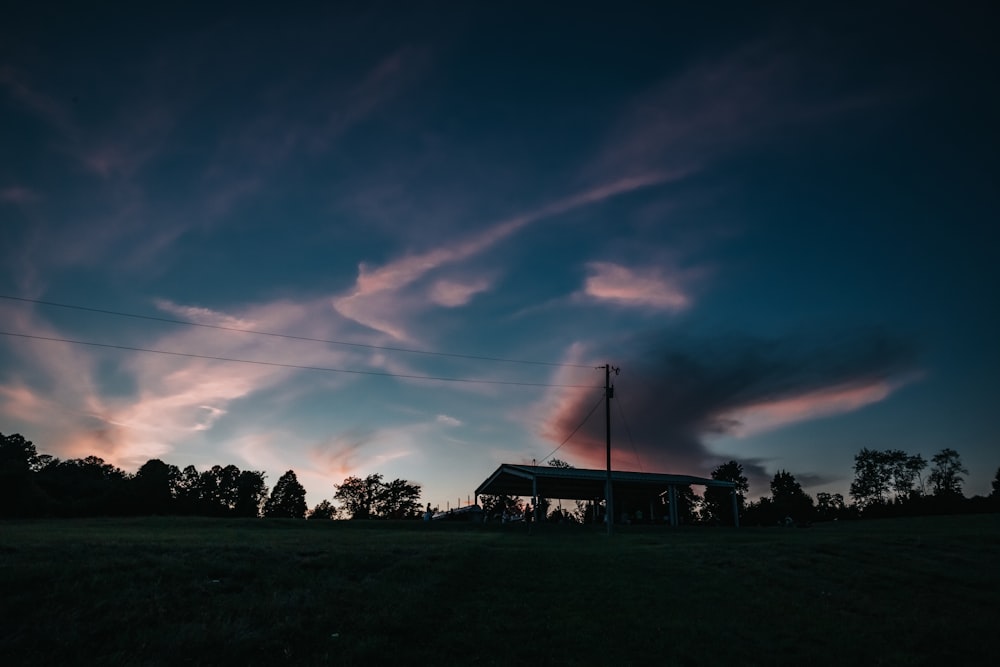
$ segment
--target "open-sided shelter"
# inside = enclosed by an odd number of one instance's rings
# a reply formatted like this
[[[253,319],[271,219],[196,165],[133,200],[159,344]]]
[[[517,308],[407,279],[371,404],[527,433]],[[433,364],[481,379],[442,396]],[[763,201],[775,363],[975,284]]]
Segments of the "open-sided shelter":
[[[478,496],[486,494],[491,495],[529,496],[535,499],[532,505],[537,507],[537,497],[584,500],[606,499],[607,470],[602,470],[507,464],[503,464],[475,490],[478,504]],[[732,489],[734,524],[739,525],[737,496],[734,482],[684,475],[622,471],[611,470],[612,506],[620,506],[618,498],[648,498],[650,503],[650,517],[653,517],[654,499],[666,498],[671,525],[678,525],[676,488],[691,485]]]

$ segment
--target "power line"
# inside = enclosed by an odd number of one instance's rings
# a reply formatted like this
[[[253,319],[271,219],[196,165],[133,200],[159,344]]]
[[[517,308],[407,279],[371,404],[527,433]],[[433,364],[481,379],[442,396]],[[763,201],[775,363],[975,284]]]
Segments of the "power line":
[[[580,423],[559,445],[541,460],[546,461],[553,455],[575,435],[575,434],[589,419],[593,414],[597,408],[604,399],[603,394]],[[598,388],[603,389],[603,387],[588,387],[591,388]]]
[[[587,388],[596,389],[600,387],[591,385],[557,384],[514,381],[490,380],[382,372],[300,365],[284,363],[242,359],[154,349],[43,336],[3,331],[0,331],[0,335],[54,342],[58,342],[95,347],[200,359],[305,370],[420,380],[428,380],[460,383],[544,387],[575,388]]]
[[[558,362],[553,362],[473,355],[368,344],[330,339],[317,338],[219,325],[208,324],[157,316],[146,315],[26,298],[0,294],[0,298],[15,301],[135,319],[243,333],[302,341],[357,347],[377,350],[484,361],[560,367],[590,368],[590,365]]]

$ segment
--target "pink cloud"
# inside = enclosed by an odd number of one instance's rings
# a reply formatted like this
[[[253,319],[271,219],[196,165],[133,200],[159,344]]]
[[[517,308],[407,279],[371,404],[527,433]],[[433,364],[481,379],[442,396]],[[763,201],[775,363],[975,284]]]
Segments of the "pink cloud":
[[[180,305],[165,299],[155,299],[155,305],[161,310],[176,315],[185,320],[208,325],[244,329],[254,329],[254,322],[204,307]]]
[[[584,294],[594,299],[613,302],[620,305],[677,311],[686,308],[690,303],[690,298],[679,286],[676,279],[664,275],[659,268],[634,269],[609,262],[592,262],[587,265],[590,273],[584,284]]]
[[[67,344],[15,339],[11,344],[22,363],[10,373],[11,380],[0,386],[0,411],[45,437],[45,451],[64,457],[95,454],[119,466],[135,468],[149,458],[162,456],[199,434],[210,432],[229,412],[233,403],[266,390],[274,391],[273,403],[278,403],[286,382],[296,373],[296,369],[215,360],[99,350]],[[233,358],[274,360],[303,366],[346,367],[357,351],[325,345],[200,328],[179,327],[152,341],[142,341],[140,346]],[[230,313],[160,301],[167,310],[202,322],[257,326],[274,332],[290,326],[298,334],[320,338],[335,334],[336,318],[318,303],[271,302]],[[99,368],[111,363],[136,386],[130,395],[107,396],[97,382]],[[29,310],[9,308],[7,319],[20,332],[61,338],[59,331],[35,318]],[[330,378],[331,386],[352,381],[347,375]],[[292,384],[288,391],[296,392],[297,384]]]
[[[727,416],[739,423],[735,428],[735,435],[744,436],[778,428],[788,424],[851,412],[883,400],[895,391],[902,383],[879,380],[867,384],[833,387],[797,396],[743,406]]]
[[[410,254],[376,268],[361,263],[354,289],[348,294],[333,298],[333,307],[343,315],[373,329],[381,331],[401,340],[407,339],[406,324],[397,315],[413,310],[412,299],[394,294],[436,270],[468,259],[486,251],[530,224],[637,190],[679,179],[686,175],[686,171],[671,172],[653,172],[612,181],[555,201],[532,211],[512,217],[464,239],[422,253]]]
[[[440,280],[435,282],[430,291],[430,298],[432,302],[445,307],[457,307],[467,304],[475,294],[485,291],[490,287],[491,283],[484,279],[472,280],[474,281],[461,282],[446,280]]]

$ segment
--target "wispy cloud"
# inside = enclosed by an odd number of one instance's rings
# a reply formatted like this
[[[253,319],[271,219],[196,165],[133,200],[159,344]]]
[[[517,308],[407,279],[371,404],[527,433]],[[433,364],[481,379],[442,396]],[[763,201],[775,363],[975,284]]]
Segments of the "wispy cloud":
[[[699,169],[752,143],[773,139],[778,134],[801,130],[820,121],[858,111],[880,102],[874,97],[860,93],[845,98],[844,94],[818,85],[808,60],[795,53],[775,47],[773,43],[761,40],[743,45],[722,55],[707,57],[659,81],[627,103],[608,134],[602,149],[587,169],[592,174],[627,174],[667,168]]]
[[[554,201],[537,209],[518,215],[487,227],[481,232],[425,252],[406,255],[376,268],[361,263],[354,288],[350,293],[332,299],[334,308],[343,315],[371,328],[387,333],[398,339],[408,339],[405,323],[397,315],[405,306],[395,293],[419,280],[428,274],[445,266],[456,264],[485,252],[531,224],[621,195],[681,178],[688,172],[652,172],[606,183]]]
[[[664,271],[657,267],[632,268],[609,262],[590,262],[587,266],[590,273],[585,282],[583,292],[586,296],[599,301],[606,301],[624,306],[650,308],[660,310],[679,311],[690,305],[691,299],[681,287],[677,278],[665,275]]]
[[[243,329],[254,329],[254,322],[215,310],[203,307],[177,304],[167,299],[155,299],[154,304],[161,310],[178,316],[184,319],[201,324]]]
[[[475,294],[489,290],[492,282],[484,278],[480,278],[469,281],[456,281],[444,279],[436,281],[431,288],[429,296],[433,303],[446,307],[457,307],[467,304]]]
[[[724,417],[732,422],[732,434],[739,436],[747,436],[775,429],[793,423],[851,412],[885,399],[904,384],[912,380],[911,375],[898,379],[863,379],[860,384],[850,384],[843,386],[835,386],[794,396],[764,401],[740,407]]]
[[[463,423],[458,419],[445,414],[440,414],[434,419],[438,423],[450,427],[455,427],[459,426]]]
[[[161,456],[197,434],[211,431],[229,412],[234,403],[266,391],[281,393],[297,371],[291,368],[152,354],[123,354],[63,344],[13,340],[22,363],[12,367],[3,386],[1,409],[44,430],[50,437],[49,451],[62,456],[94,453],[120,465],[135,467],[151,456]],[[350,349],[312,343],[289,344],[287,340],[251,334],[180,326],[154,338],[137,341],[142,347],[208,356],[270,361],[305,366],[341,367],[358,354]],[[320,303],[280,301],[251,306],[231,313],[159,300],[165,310],[202,323],[243,328],[257,326],[274,332],[290,326],[298,334],[322,338],[335,333],[337,319]],[[12,313],[8,320],[19,332],[62,338],[59,330],[35,317],[29,310],[6,307]],[[101,378],[110,368],[133,390],[108,393]],[[49,429],[52,413],[60,415],[60,423]],[[50,410],[28,410],[29,405],[50,405]],[[331,383],[349,381],[350,377],[323,378]],[[286,388],[295,393],[296,382]]]
[[[308,140],[314,150],[325,150],[338,137],[355,125],[361,122],[391,103],[417,84],[426,74],[431,62],[431,55],[428,49],[411,44],[394,50],[386,55],[367,72],[365,76],[350,89],[337,95],[336,100],[331,100],[330,111],[326,123],[312,132]]]

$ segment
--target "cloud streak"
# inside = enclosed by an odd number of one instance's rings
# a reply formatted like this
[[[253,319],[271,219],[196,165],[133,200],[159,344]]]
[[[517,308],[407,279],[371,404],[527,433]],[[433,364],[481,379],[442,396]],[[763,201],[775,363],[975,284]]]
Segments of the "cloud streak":
[[[395,294],[438,269],[462,262],[485,252],[531,224],[618,196],[682,178],[687,172],[667,172],[657,171],[612,181],[554,201],[539,208],[510,218],[487,227],[481,232],[425,252],[409,254],[375,268],[360,263],[355,287],[349,293],[333,298],[333,307],[342,315],[371,328],[403,340],[409,337],[405,325],[396,315],[404,307]]]
[[[604,301],[624,306],[649,308],[658,310],[681,311],[690,305],[692,299],[684,292],[676,278],[666,276],[662,270],[656,267],[644,268],[632,268],[609,262],[589,262],[587,267],[590,274],[585,281],[583,292],[586,296],[598,301]]]

